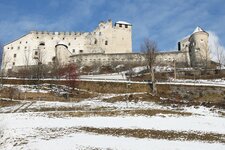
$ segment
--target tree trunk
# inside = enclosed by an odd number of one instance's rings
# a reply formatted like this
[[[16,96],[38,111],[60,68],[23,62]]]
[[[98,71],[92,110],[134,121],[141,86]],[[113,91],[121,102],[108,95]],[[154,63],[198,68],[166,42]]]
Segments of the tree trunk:
[[[155,68],[151,67],[151,71],[152,83],[152,92],[153,96],[157,95],[157,91],[156,82],[155,78],[154,69]]]

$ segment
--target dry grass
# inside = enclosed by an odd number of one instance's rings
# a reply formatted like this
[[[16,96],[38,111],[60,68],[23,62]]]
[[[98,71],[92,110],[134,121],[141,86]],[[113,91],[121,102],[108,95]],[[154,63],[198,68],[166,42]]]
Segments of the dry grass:
[[[145,92],[149,91],[149,89],[148,85],[142,84],[132,84],[120,83],[116,83],[110,82],[112,83],[106,82],[80,82],[79,87],[81,89],[85,89],[89,91],[101,93],[124,93],[141,92]]]
[[[214,103],[220,102],[224,100],[225,103],[225,96],[220,94],[214,93],[208,93],[210,94],[205,94],[200,97],[197,99],[196,100],[200,102],[207,101],[216,102]]]
[[[132,102],[130,101],[135,102],[143,101],[152,102],[156,102],[160,101],[160,97],[156,96],[152,96],[151,94],[147,93],[143,94],[132,94],[124,95],[120,95],[113,97],[105,99],[103,101],[112,103],[116,102],[125,101]]]
[[[84,99],[96,97],[97,95],[97,93],[88,92],[84,91],[80,91],[76,90],[72,91],[68,97],[64,97],[63,95],[58,95],[52,92],[47,93],[31,92],[18,92],[20,91],[12,88],[9,88],[7,87],[0,90],[0,98],[6,98],[22,100],[26,100],[37,101],[35,100],[43,101],[55,101],[72,102],[78,102]]]
[[[171,110],[150,109],[145,110],[147,109],[129,110],[115,110],[115,108],[100,107],[92,109],[84,108],[80,108],[76,107],[78,108],[71,108],[69,109],[71,110],[66,112],[66,110],[70,110],[68,109],[70,108],[64,109],[64,112],[57,112],[51,113],[53,112],[48,113],[48,116],[51,117],[80,117],[99,116],[133,116],[137,115],[146,116],[154,116],[158,114],[163,115],[168,114],[184,116],[189,116],[193,113],[175,111]],[[60,109],[59,107],[58,111],[62,111],[63,109]],[[77,111],[72,111],[75,110]]]
[[[21,102],[15,101],[8,101],[0,100],[0,107],[6,107],[16,105],[20,103]]]
[[[111,128],[103,128],[85,127],[81,127],[80,130],[93,133],[109,135],[118,136],[123,136],[141,138],[146,138],[161,139],[174,140],[178,140],[197,141],[195,140],[213,143],[214,142],[225,143],[225,135],[223,134],[210,133],[192,132],[186,132],[166,131],[157,130],[145,129],[131,129]]]

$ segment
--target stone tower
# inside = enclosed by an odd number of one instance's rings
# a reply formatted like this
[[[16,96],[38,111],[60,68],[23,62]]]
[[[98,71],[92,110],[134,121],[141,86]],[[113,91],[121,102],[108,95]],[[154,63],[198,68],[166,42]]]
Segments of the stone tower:
[[[55,47],[56,60],[59,65],[64,65],[68,63],[69,58],[71,54],[69,50],[68,51],[68,46],[63,42],[62,41],[58,43]]]
[[[208,45],[208,40],[209,34],[202,29],[203,28],[197,27],[189,38],[189,49],[190,61],[190,65],[193,67],[202,66],[206,66],[210,61],[210,57]]]

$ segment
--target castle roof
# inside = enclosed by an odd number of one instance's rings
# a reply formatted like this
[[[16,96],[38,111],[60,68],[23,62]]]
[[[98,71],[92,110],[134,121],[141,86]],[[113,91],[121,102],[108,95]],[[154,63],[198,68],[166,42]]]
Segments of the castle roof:
[[[116,24],[120,24],[131,25],[130,23],[123,21],[117,21]]]
[[[68,48],[68,46],[62,41],[58,42],[55,46],[55,47],[59,45],[63,45]]]
[[[199,32],[205,32],[201,27],[197,26],[194,31],[193,34]]]

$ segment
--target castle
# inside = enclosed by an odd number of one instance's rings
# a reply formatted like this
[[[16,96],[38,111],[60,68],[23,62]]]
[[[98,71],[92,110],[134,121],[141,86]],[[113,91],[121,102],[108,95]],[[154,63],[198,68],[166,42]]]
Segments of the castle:
[[[5,71],[12,70],[16,70],[21,67],[26,66],[30,66],[40,64],[44,64],[49,65],[56,61],[61,65],[72,63],[76,63],[82,65],[90,65],[94,63],[110,64],[114,62],[122,63],[123,62],[145,62],[145,55],[141,53],[132,53],[132,26],[130,23],[123,21],[119,21],[113,24],[111,20],[104,22],[100,22],[98,26],[94,31],[81,33],[81,32],[45,32],[32,31],[16,40],[5,45],[3,50],[2,69]],[[208,33],[199,27],[197,27],[191,35],[178,42],[178,50],[171,52],[159,52],[156,57],[156,61],[166,64],[174,60],[178,63],[193,67],[198,65],[203,59],[209,60],[208,47]]]

